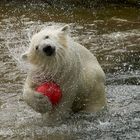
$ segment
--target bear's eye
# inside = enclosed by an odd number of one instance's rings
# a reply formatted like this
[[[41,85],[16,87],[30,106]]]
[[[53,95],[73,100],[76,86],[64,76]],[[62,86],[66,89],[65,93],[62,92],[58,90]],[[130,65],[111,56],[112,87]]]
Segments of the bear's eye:
[[[38,50],[38,46],[36,46],[35,49]]]
[[[45,39],[48,39],[49,37],[50,36],[45,36]]]

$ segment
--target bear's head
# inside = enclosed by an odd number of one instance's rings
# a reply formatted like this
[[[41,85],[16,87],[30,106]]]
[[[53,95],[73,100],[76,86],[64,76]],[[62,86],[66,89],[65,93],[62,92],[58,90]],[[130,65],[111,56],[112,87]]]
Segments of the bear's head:
[[[22,59],[34,65],[39,65],[50,64],[55,62],[66,54],[68,47],[68,37],[69,27],[68,25],[64,26],[65,27],[54,29],[56,28],[48,28],[41,31],[37,33],[32,37],[31,42],[29,48],[26,53],[25,52],[22,56]],[[61,61],[60,59],[59,61]]]

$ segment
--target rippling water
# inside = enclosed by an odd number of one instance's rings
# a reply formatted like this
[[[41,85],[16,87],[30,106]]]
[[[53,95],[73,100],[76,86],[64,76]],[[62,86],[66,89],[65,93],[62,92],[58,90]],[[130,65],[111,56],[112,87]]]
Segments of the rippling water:
[[[0,79],[0,140],[3,139],[27,139],[44,140],[48,139],[53,140],[82,140],[90,140],[94,139],[109,140],[120,140],[125,139],[136,140],[140,139],[140,62],[140,9],[124,7],[117,7],[111,6],[99,9],[69,8],[60,8],[50,7],[42,3],[38,4],[4,3],[0,2]],[[21,97],[23,84],[26,76],[24,65],[20,60],[20,55],[28,46],[29,40],[32,34],[38,30],[46,26],[55,25],[59,26],[64,24],[70,24],[71,28],[71,34],[75,39],[86,47],[95,54],[106,74],[107,78],[107,89],[106,87],[108,102],[108,110],[97,114],[80,114],[72,115],[67,122],[55,127],[46,127],[40,115],[29,108],[24,102]]]

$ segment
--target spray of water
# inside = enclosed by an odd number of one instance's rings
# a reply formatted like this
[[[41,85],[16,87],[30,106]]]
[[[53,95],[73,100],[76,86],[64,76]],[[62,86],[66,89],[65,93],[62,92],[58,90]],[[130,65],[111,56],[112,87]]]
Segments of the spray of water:
[[[45,65],[43,65],[38,68],[22,60],[21,55],[28,50],[28,49],[32,35],[38,32],[42,29],[45,29],[46,27],[50,28],[50,26],[54,28],[54,29],[59,27],[63,25],[51,23],[43,24],[39,23],[36,25],[30,25],[30,27],[26,27],[26,29],[24,28],[17,32],[14,31],[14,29],[7,27],[6,31],[7,30],[9,31],[7,35],[5,31],[7,41],[5,41],[6,43],[6,45],[10,54],[16,63],[18,68],[22,71],[26,73],[32,69],[34,69],[34,73],[32,76],[33,83],[34,82],[41,84],[40,83],[51,80],[52,82],[56,77],[58,82],[63,81],[63,80],[73,68],[74,66],[75,68],[78,67],[76,65],[78,64],[77,61],[73,61],[73,59],[70,55],[69,53],[65,53],[64,51],[66,51],[64,49],[60,48],[56,55],[51,62],[44,66]],[[65,82],[69,83],[71,89],[71,82],[73,78],[74,80],[76,76],[80,74],[77,73],[79,73],[77,69],[76,68],[75,70],[76,75],[71,75],[67,81]],[[66,61],[65,57],[70,58]],[[75,85],[76,83],[78,81],[75,81]],[[65,56],[63,55],[64,53],[65,55]],[[51,69],[50,67],[51,64]]]

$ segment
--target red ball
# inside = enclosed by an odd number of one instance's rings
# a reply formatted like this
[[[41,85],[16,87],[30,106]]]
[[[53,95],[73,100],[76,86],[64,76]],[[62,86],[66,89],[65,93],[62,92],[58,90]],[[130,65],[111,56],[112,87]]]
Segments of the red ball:
[[[62,97],[62,92],[60,88],[60,86],[53,82],[47,82],[42,84],[36,88],[36,91],[39,92],[44,95],[48,97],[52,104],[53,105],[57,105],[60,101],[60,100]]]

